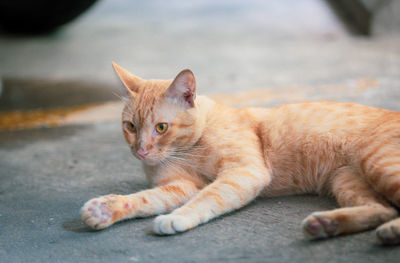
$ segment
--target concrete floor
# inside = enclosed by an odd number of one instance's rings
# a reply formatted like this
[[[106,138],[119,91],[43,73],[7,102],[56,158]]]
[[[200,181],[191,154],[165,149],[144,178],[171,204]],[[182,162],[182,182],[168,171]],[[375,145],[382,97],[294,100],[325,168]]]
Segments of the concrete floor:
[[[0,257],[2,262],[361,262],[398,262],[400,251],[398,247],[381,247],[376,244],[374,233],[369,232],[327,240],[310,242],[303,239],[300,227],[301,220],[313,211],[331,209],[335,207],[335,202],[331,199],[314,196],[298,196],[260,199],[243,209],[182,234],[168,237],[153,236],[149,230],[152,219],[140,219],[123,222],[103,231],[93,232],[81,223],[78,212],[84,201],[95,196],[110,193],[126,194],[144,189],[148,186],[137,162],[133,160],[121,137],[119,123],[104,123],[104,124],[1,133],[0,165],[1,169],[0,238],[1,242]]]
[[[92,10],[55,34],[35,37],[0,36],[0,73],[3,78],[73,80],[119,86],[110,65],[112,59],[136,74],[148,78],[172,78],[183,68],[192,68],[198,79],[199,93],[230,97],[234,93],[245,94],[255,89],[271,97],[257,102],[249,98],[245,104],[268,106],[294,101],[325,99],[356,102],[400,111],[400,36],[388,35],[377,38],[362,38],[351,35],[335,16],[324,1],[313,0],[257,1],[160,1],[135,1],[109,0],[99,2]],[[326,197],[304,196],[259,199],[243,209],[182,234],[168,237],[156,237],[149,232],[152,218],[127,221],[100,232],[92,232],[80,223],[79,209],[86,200],[96,196],[111,193],[125,194],[145,189],[147,185],[138,161],[134,160],[122,138],[119,121],[114,121],[28,130],[0,132],[0,262],[270,262],[399,262],[400,247],[382,247],[376,244],[373,231],[324,241],[310,242],[303,239],[299,224],[312,211],[332,209],[336,206],[334,201]]]

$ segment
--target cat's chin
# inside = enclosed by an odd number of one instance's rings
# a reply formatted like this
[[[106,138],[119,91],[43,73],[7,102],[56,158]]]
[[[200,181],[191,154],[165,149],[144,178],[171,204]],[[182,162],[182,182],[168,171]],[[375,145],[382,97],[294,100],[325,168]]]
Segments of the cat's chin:
[[[141,160],[139,159],[142,163],[148,166],[155,166],[161,163],[160,162],[159,160],[144,159],[143,161],[143,159]]]

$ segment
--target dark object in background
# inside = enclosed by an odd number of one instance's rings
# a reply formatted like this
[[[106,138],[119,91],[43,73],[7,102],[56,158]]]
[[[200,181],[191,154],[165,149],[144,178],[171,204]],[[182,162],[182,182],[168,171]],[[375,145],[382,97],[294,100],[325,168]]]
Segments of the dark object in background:
[[[0,28],[11,33],[20,33],[35,34],[46,33],[54,30],[58,27],[70,21],[75,18],[94,4],[98,0],[0,0]]]
[[[383,2],[382,0],[366,0],[368,1],[362,0],[328,0],[328,1],[338,14],[350,27],[349,29],[355,33],[363,35],[370,35],[371,33],[372,19],[374,11],[372,7],[367,5],[368,3]]]
[[[327,0],[339,16],[349,27],[350,31],[361,35],[390,34],[398,34],[400,31],[400,0]]]
[[[0,94],[0,113],[6,111],[36,110],[37,109],[53,109],[59,107],[75,107],[89,104],[100,103],[119,100],[118,95],[113,95],[121,93],[120,87],[103,81],[99,82],[88,80],[58,79],[33,79],[29,78],[25,79],[13,78],[4,77],[0,82],[1,89]]]

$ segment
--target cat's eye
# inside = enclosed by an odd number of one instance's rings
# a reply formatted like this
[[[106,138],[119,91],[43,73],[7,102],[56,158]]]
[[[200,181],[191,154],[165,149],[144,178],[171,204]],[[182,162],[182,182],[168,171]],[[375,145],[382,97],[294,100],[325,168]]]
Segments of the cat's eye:
[[[125,126],[128,131],[132,132],[136,132],[136,128],[135,124],[129,121],[127,121],[126,123],[125,121]]]
[[[168,124],[166,123],[159,123],[156,125],[156,129],[157,133],[162,134],[166,132],[168,128]]]

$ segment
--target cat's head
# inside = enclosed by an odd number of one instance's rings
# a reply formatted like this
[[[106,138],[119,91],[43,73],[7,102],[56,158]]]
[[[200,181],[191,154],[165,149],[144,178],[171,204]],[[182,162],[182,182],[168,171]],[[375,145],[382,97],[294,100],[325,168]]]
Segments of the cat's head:
[[[172,80],[145,80],[134,75],[113,62],[113,67],[126,88],[129,95],[122,114],[122,127],[125,138],[130,147],[133,154],[147,165],[156,165],[161,163],[168,162],[169,157],[178,158],[178,154],[194,144],[196,141],[196,123],[195,110],[196,84],[194,74],[188,69],[182,71]]]

